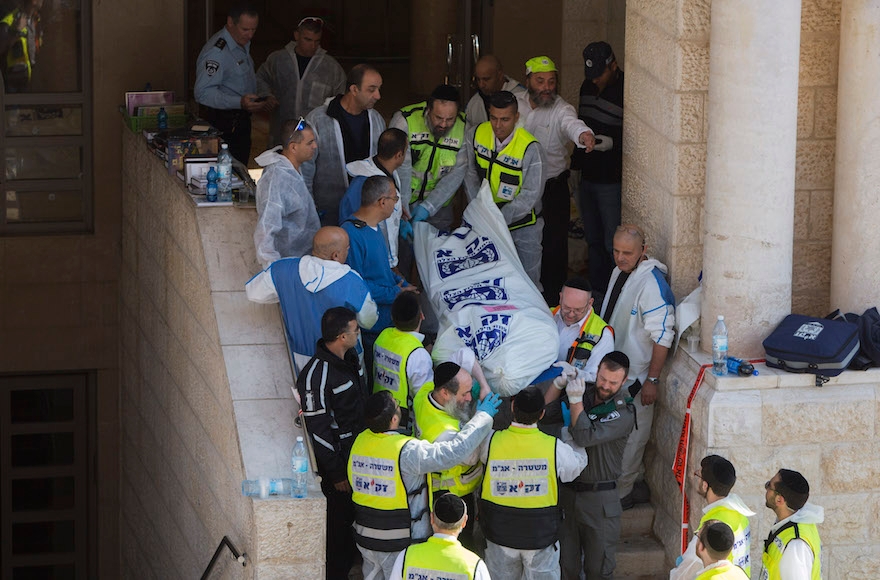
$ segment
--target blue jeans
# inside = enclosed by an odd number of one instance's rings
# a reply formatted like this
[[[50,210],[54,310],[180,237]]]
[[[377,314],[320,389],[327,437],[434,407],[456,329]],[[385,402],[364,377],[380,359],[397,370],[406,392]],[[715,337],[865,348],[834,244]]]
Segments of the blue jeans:
[[[614,264],[612,252],[613,239],[616,229],[621,224],[621,183],[596,183],[581,179],[577,201],[584,225],[585,240],[588,245],[588,273],[591,284],[594,290],[602,292],[606,290]]]

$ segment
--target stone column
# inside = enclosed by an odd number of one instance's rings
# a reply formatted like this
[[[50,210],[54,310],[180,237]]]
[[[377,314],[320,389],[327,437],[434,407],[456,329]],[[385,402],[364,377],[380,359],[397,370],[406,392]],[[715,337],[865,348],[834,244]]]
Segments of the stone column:
[[[831,289],[830,307],[861,314],[868,307],[878,305],[877,289],[880,284],[880,227],[877,220],[880,215],[880,122],[880,99],[880,55],[877,51],[878,38],[877,33],[880,28],[880,3],[857,0],[843,0],[841,8],[835,182],[833,209]]]
[[[763,354],[761,341],[791,309],[793,223],[801,0],[738,0],[712,3],[711,14],[707,164],[703,262],[702,345],[705,350],[711,350],[711,333],[717,314],[725,314],[730,337],[731,355],[750,357]]]

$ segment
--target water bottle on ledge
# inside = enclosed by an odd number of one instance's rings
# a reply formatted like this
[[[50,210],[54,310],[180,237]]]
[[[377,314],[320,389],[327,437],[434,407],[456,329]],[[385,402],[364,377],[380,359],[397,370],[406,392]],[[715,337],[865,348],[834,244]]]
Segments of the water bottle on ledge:
[[[168,126],[168,115],[164,107],[161,107],[157,115],[157,129],[160,131],[167,130]]]
[[[256,480],[244,480],[242,483],[242,492],[244,496],[253,497],[258,497],[262,499],[266,499],[270,496],[290,496],[293,486],[293,480],[290,478],[268,478],[262,477]]]
[[[232,188],[231,184],[232,178],[232,156],[228,148],[228,144],[224,143],[218,156],[218,164],[217,168],[218,176],[218,200],[221,202],[227,202],[232,201]]]
[[[216,202],[218,199],[218,176],[215,167],[211,166],[207,174],[206,201],[211,202]]]
[[[729,373],[735,374],[741,376],[750,376],[759,374],[752,364],[742,359],[730,356],[727,359],[727,369]]]
[[[712,332],[713,373],[717,376],[723,376],[727,374],[728,332],[723,315],[718,315],[717,320]]]
[[[309,460],[302,436],[298,436],[291,457],[291,464],[293,475],[293,485],[292,496],[296,498],[303,498],[307,497],[307,492],[309,469]]]

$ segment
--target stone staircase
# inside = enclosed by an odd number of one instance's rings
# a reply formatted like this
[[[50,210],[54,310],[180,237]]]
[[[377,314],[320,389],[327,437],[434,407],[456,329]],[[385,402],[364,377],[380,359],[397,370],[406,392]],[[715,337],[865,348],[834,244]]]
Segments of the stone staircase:
[[[614,576],[616,580],[658,580],[667,579],[671,565],[666,562],[665,554],[662,546],[652,533],[652,526],[654,518],[654,507],[650,503],[638,504],[623,513],[621,525],[621,537],[616,555],[617,565]]]

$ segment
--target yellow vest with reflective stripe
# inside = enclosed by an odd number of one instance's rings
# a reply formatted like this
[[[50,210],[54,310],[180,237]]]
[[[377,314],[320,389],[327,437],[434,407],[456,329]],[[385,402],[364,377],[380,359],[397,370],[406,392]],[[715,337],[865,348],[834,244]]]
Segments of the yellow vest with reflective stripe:
[[[374,345],[374,370],[373,393],[385,390],[390,391],[402,408],[407,409],[411,408],[409,393],[409,387],[406,372],[408,359],[412,352],[423,347],[422,343],[412,334],[390,327],[381,332]]]
[[[821,566],[820,561],[821,543],[817,528],[815,524],[798,523],[784,529],[766,546],[762,557],[763,567],[761,574],[761,580],[780,580],[779,567],[785,548],[791,540],[798,538],[807,542],[811,549],[814,556],[810,580],[821,580]]]
[[[481,495],[481,523],[485,536],[494,543],[511,548],[533,550],[542,549],[557,542],[560,516],[557,506],[558,500],[558,488],[556,464],[556,438],[548,435],[535,428],[526,428],[512,425],[505,430],[497,431],[491,436]]]
[[[426,440],[433,443],[444,431],[460,432],[460,425],[459,420],[451,416],[443,410],[436,407],[429,399],[429,395],[435,386],[429,383],[421,388],[414,399],[413,406],[415,413],[415,420],[416,436],[420,439]],[[483,465],[478,462],[476,466],[458,465],[439,473],[433,473],[429,475],[432,492],[447,490],[459,496],[463,496],[472,492],[479,486],[483,472]]]
[[[429,538],[426,542],[408,547],[405,552],[402,571],[402,578],[416,580],[436,580],[441,578],[452,580],[473,580],[480,557],[463,547],[459,541],[448,538],[442,538],[435,535]]]
[[[486,178],[491,188],[494,202],[501,205],[510,202],[520,193],[523,179],[523,164],[527,147],[538,140],[524,129],[520,128],[515,129],[513,138],[501,151],[495,152],[495,136],[490,123],[486,122],[478,126],[474,138],[474,147],[479,174],[481,178]]]
[[[613,329],[596,313],[595,309],[591,309],[591,312],[584,322],[577,337],[569,349],[566,361],[576,368],[581,369],[586,368],[586,363],[590,357],[592,350],[601,338],[605,328],[610,328],[613,337]],[[555,317],[560,307],[558,306],[551,309],[551,313]]]
[[[352,447],[348,465],[348,479],[352,489],[352,499],[355,506],[355,534],[357,543],[365,548],[382,551],[398,551],[409,545],[411,520],[407,493],[402,479],[399,461],[401,449],[413,438],[403,435],[372,432],[368,429],[358,435]]]
[[[724,506],[718,506],[709,510],[700,520],[699,528],[700,530],[707,521],[716,520],[726,523],[734,533],[734,545],[727,559],[744,571],[747,576],[751,574],[750,561],[750,523],[748,518],[737,511]]]
[[[411,195],[410,204],[424,200],[425,194],[432,192],[439,180],[454,168],[457,154],[464,142],[465,130],[464,115],[460,112],[456,115],[456,120],[449,133],[438,139],[434,137],[425,119],[426,101],[401,108],[401,112],[407,123],[408,135],[412,159]],[[451,203],[451,198],[444,205]]]
[[[21,11],[17,9],[0,19],[0,23],[8,25],[8,34],[13,37],[16,37],[7,52],[6,61],[6,70],[9,71],[15,67],[24,67],[28,82],[31,78],[32,74],[32,67],[29,53],[27,36],[20,36],[20,31],[14,28]],[[31,34],[27,28],[22,31]]]
[[[716,580],[748,580],[749,577],[743,571],[740,567],[730,564],[731,565],[715,567],[698,575],[694,580],[706,580],[714,578]]]

